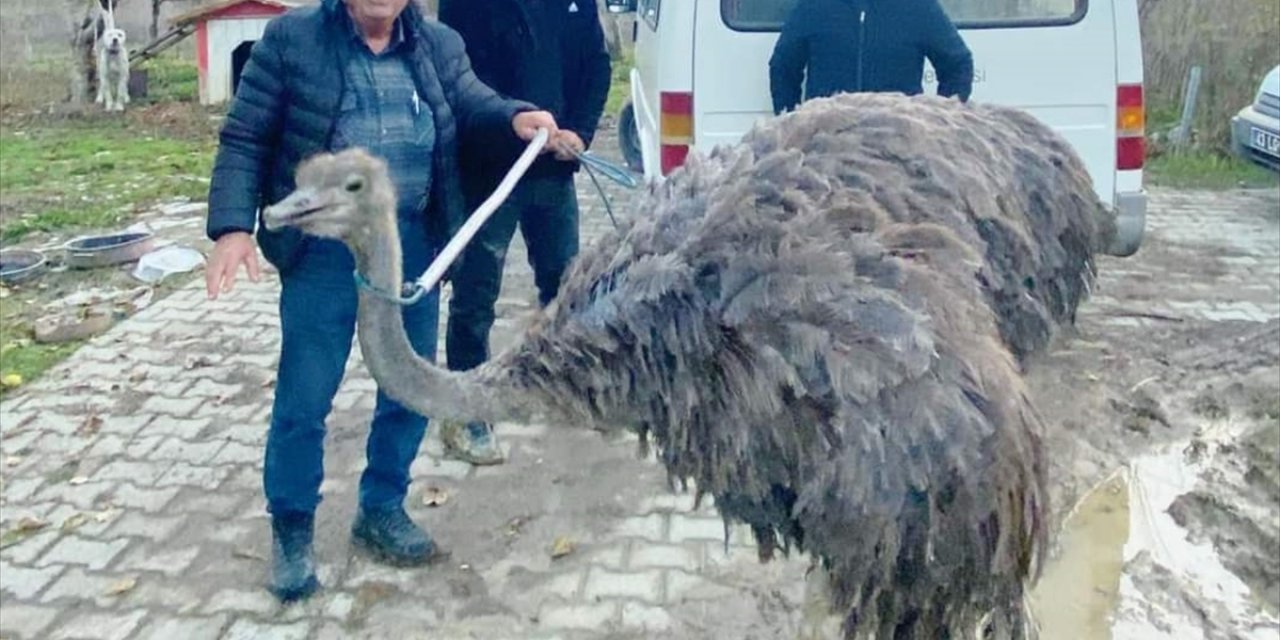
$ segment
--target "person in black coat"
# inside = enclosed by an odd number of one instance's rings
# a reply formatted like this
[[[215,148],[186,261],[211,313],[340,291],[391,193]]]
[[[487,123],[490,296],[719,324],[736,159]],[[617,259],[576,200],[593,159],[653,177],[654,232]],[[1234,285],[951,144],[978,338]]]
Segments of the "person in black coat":
[[[909,95],[921,94],[924,59],[928,59],[937,73],[939,95],[967,101],[972,90],[973,65],[971,52],[937,0],[799,0],[784,24],[770,60],[770,87],[774,111],[776,115],[793,109],[804,100],[847,92],[898,92]]]
[[[574,152],[583,152],[591,144],[611,83],[611,64],[594,0],[440,0],[439,19],[462,35],[473,70],[481,81],[508,97],[536,104],[554,115],[560,132],[552,144],[557,153],[539,157],[502,207],[488,220],[460,257],[450,299],[446,343],[448,368],[466,371],[489,358],[488,337],[494,321],[506,254],[517,225],[521,230],[534,274],[540,305],[547,305],[557,294],[562,275],[578,251],[578,208],[573,176],[578,167]],[[523,149],[520,145],[495,145],[462,140],[463,190],[471,211],[488,197]],[[441,435],[448,456],[476,464],[497,464],[503,460],[490,424],[442,424]]]

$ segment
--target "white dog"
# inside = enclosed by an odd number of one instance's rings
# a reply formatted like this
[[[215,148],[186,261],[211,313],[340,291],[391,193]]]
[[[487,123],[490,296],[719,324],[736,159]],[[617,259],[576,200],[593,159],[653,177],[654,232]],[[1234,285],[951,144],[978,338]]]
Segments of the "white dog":
[[[110,25],[103,32],[98,44],[97,74],[98,78],[98,89],[95,103],[104,104],[106,111],[123,111],[125,106],[129,102],[128,83],[130,72],[129,68],[128,51],[125,46],[126,36],[125,31]]]

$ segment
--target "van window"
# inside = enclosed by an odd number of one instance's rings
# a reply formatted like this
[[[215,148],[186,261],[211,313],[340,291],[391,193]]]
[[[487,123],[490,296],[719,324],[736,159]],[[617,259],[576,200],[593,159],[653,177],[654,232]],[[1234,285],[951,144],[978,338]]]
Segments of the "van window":
[[[958,28],[982,28],[1070,24],[1082,18],[1087,8],[1087,0],[939,0]],[[778,31],[798,0],[721,0],[722,19],[732,29],[740,31]]]
[[[1083,17],[1088,0],[940,0],[941,5],[958,27],[1009,26],[1026,26],[1040,24],[1054,24],[1077,21]]]
[[[721,0],[721,14],[724,21],[731,29],[742,31],[775,31],[780,29],[797,0]]]
[[[637,6],[637,13],[654,32],[658,29],[661,0],[639,0]]]

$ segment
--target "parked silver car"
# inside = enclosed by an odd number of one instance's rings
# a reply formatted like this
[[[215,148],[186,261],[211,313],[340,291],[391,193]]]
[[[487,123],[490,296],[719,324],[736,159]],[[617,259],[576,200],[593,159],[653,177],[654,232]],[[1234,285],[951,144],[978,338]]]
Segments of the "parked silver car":
[[[1280,171],[1280,66],[1276,66],[1268,73],[1263,80],[1252,104],[1243,108],[1232,119],[1232,137],[1233,147],[1239,156]]]

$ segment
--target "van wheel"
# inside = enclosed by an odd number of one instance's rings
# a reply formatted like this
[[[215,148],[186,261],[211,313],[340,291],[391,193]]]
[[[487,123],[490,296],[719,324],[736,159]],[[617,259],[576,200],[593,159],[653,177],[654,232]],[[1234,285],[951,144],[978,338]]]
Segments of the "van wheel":
[[[620,113],[618,125],[619,137],[619,144],[623,156],[629,168],[638,173],[643,171],[643,162],[633,105],[627,101]]]

